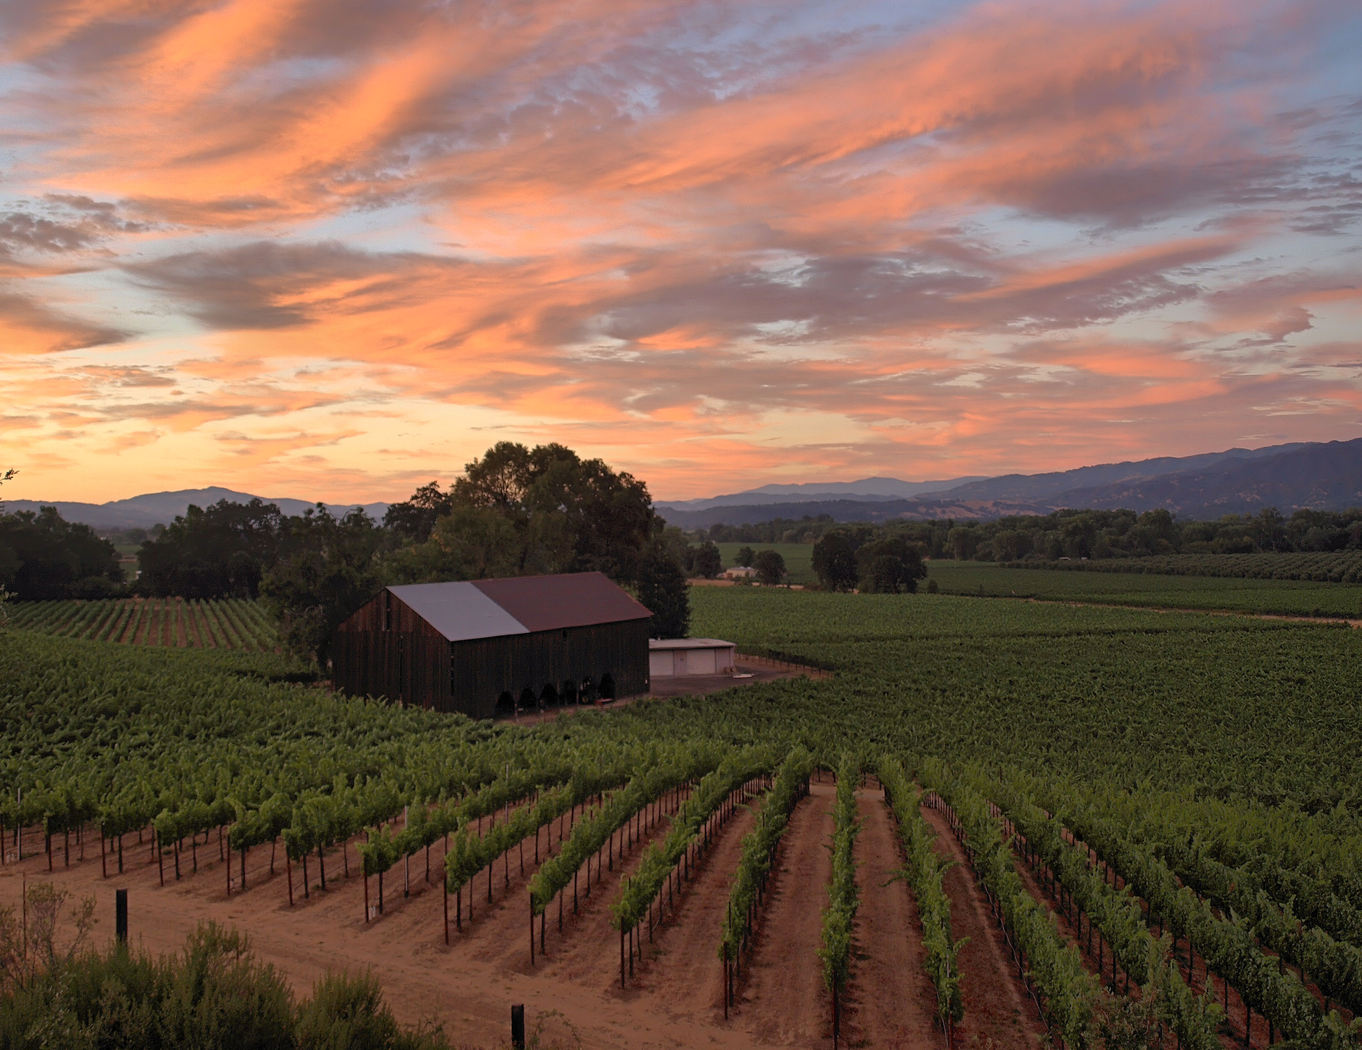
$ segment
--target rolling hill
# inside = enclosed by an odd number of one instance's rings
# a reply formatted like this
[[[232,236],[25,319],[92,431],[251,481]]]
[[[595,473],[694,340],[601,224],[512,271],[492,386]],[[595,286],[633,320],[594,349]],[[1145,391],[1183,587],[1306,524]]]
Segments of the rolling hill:
[[[1141,511],[1162,508],[1186,519],[1206,519],[1275,507],[1286,515],[1298,509],[1342,509],[1362,505],[1362,440],[1304,443],[1083,467],[1063,472],[962,479],[903,495],[904,482],[881,478],[836,485],[770,486],[707,500],[656,503],[657,509],[669,523],[685,528],[703,528],[715,524],[751,524],[775,519],[827,515],[841,522],[882,521],[897,518],[940,519],[987,519],[1020,514],[1043,514],[1065,508],[1130,509]]]

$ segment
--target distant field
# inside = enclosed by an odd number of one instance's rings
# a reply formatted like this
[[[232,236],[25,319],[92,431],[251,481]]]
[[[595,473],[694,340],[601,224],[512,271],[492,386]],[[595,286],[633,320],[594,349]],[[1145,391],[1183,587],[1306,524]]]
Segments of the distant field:
[[[71,600],[15,602],[5,606],[9,624],[14,627],[62,637],[179,648],[228,648],[246,651],[273,651],[278,645],[276,626],[255,601],[237,599],[199,601],[176,598],[130,598],[89,601]]]
[[[929,579],[934,579],[943,593],[1080,601],[1136,606],[1355,618],[1362,617],[1362,585],[1300,581],[1011,568],[984,563],[945,561],[929,562]]]
[[[1310,581],[1318,582],[1362,584],[1362,549],[1325,552],[1308,552],[1225,554],[1187,554],[1129,558],[1108,558],[1022,566],[1026,568],[1052,568],[1066,571],[1101,572]]]
[[[1362,585],[1347,583],[1189,574],[1190,564],[1179,566],[1177,575],[1149,573],[1013,568],[988,563],[929,560],[927,581],[935,580],[942,593],[1092,602],[1134,606],[1350,618],[1362,618]],[[789,584],[817,585],[811,562],[813,544],[718,543],[725,569],[737,564],[737,551],[745,546],[776,550],[785,559]],[[1261,565],[1249,565],[1249,559],[1271,557],[1286,561],[1291,555],[1243,556],[1243,571],[1266,572]],[[1229,570],[1218,563],[1214,569],[1222,573]]]
[[[768,549],[773,550],[780,554],[784,560],[788,574],[787,582],[791,584],[804,585],[814,584],[818,580],[811,567],[812,544],[804,543],[777,543],[767,544],[734,542],[736,543],[717,543],[725,569],[738,565],[737,552],[744,547],[751,547],[754,552]]]

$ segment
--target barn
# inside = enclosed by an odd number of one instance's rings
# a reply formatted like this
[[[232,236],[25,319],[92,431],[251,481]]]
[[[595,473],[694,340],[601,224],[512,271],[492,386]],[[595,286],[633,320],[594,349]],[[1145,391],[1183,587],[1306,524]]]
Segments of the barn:
[[[336,686],[352,694],[382,696],[441,711],[457,711],[479,719],[519,707],[641,694],[649,689],[649,611],[600,572],[395,586],[387,588],[340,625],[333,644],[333,676]]]

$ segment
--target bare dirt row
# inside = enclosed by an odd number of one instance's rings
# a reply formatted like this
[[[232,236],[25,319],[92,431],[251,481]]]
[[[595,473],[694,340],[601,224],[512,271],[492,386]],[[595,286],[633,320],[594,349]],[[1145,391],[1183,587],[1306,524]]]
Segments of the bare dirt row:
[[[197,923],[208,919],[247,931],[259,958],[281,970],[301,995],[328,970],[375,971],[395,1012],[405,1023],[436,1023],[457,1045],[496,1046],[507,1038],[510,1005],[522,1002],[542,1045],[615,1048],[831,1046],[831,1010],[817,955],[830,866],[833,784],[813,783],[811,794],[797,806],[780,850],[732,1013],[724,1019],[718,940],[733,873],[759,803],[739,810],[720,830],[691,877],[666,899],[662,918],[631,981],[619,987],[619,935],[609,922],[621,878],[636,867],[648,843],[664,837],[671,823],[665,817],[587,884],[581,879],[575,915],[569,886],[560,933],[555,902],[548,913],[545,952],[530,964],[528,882],[534,871],[532,840],[527,840],[523,875],[517,850],[492,873],[490,903],[485,872],[464,900],[464,922],[445,945],[442,847],[432,848],[430,882],[420,854],[386,874],[384,914],[365,923],[364,882],[353,846],[348,848],[350,877],[345,877],[339,849],[328,855],[326,891],[317,887],[315,865],[307,899],[295,865],[295,905],[288,905],[281,848],[270,878],[268,846],[250,851],[247,890],[230,893],[215,837],[197,847],[199,872],[161,885],[150,845],[125,839],[125,872],[101,879],[97,839],[85,841],[85,860],[48,874],[45,854],[0,868],[0,904],[17,903],[24,880],[52,881],[76,896],[95,895],[101,942],[111,939],[115,888],[129,888],[132,943],[154,953],[176,952]],[[875,787],[865,787],[857,800],[862,827],[857,847],[861,907],[856,926],[851,984],[843,1017],[845,1045],[938,1050],[946,1041],[933,1022],[933,992],[923,970],[916,912],[905,882],[894,877],[902,864],[891,816]],[[1033,1005],[1022,990],[978,886],[962,865],[947,874],[957,936],[971,937],[961,956],[966,1013],[957,1046],[1024,1046],[1041,1030]],[[938,829],[938,848],[953,856],[959,851],[943,822],[927,810]]]

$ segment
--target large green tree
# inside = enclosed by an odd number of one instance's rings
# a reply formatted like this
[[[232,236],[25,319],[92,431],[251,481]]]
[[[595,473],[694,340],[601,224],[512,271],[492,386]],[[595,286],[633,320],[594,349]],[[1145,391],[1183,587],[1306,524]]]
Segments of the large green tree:
[[[436,520],[428,537],[424,542],[401,547],[384,558],[383,573],[386,583],[395,584],[490,578],[516,574],[522,562],[520,551],[521,539],[509,519],[490,507],[460,505]]]
[[[722,573],[723,567],[721,554],[716,544],[711,541],[704,541],[695,550],[693,562],[693,570],[696,576],[707,579],[715,578]]]
[[[672,552],[663,543],[654,543],[641,561],[638,585],[638,598],[653,614],[650,626],[650,636],[657,638],[683,638],[688,635],[690,614],[688,584],[685,573]]]
[[[22,599],[97,598],[119,593],[123,586],[123,577],[113,545],[101,538],[88,525],[66,522],[53,506],[44,506],[38,511],[21,511],[14,514],[0,514],[0,589]]]
[[[287,519],[278,559],[261,580],[260,595],[279,620],[285,645],[295,653],[313,657],[324,671],[327,667],[335,628],[383,587],[376,556],[384,540],[382,531],[358,506],[338,519],[322,504],[300,516]]]
[[[383,523],[397,541],[421,544],[427,541],[441,518],[449,515],[453,509],[453,492],[442,491],[438,481],[433,481],[417,489],[408,501],[391,504],[385,514]]]
[[[255,498],[244,504],[223,500],[204,509],[192,505],[155,537],[144,542],[139,549],[139,589],[153,595],[175,595],[192,598],[257,597],[263,575],[278,556],[284,530],[284,519],[276,505]]]
[[[916,591],[918,581],[927,575],[920,548],[902,535],[890,535],[864,544],[856,551],[856,560],[859,576],[858,589],[866,593],[912,593]]]
[[[825,534],[814,544],[812,552],[812,567],[823,589],[834,591],[848,591],[856,587],[858,580],[858,570],[855,548],[849,536],[843,532],[830,532]]]
[[[452,487],[452,509],[468,507],[494,511],[510,525],[515,538],[511,571],[517,574],[587,571],[595,569],[624,582],[636,582],[645,552],[661,526],[644,483],[625,473],[614,472],[601,459],[583,459],[560,443],[531,448],[503,441],[468,466]]]
[[[751,566],[755,571],[757,581],[767,585],[777,585],[783,582],[787,573],[786,567],[783,557],[779,552],[769,549],[765,549],[755,553]]]

